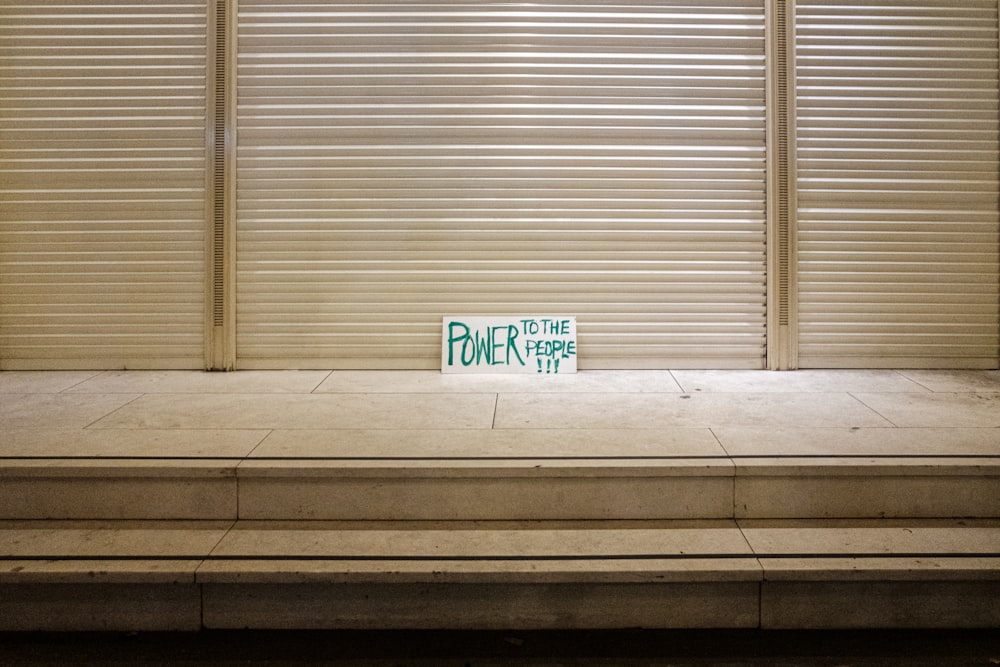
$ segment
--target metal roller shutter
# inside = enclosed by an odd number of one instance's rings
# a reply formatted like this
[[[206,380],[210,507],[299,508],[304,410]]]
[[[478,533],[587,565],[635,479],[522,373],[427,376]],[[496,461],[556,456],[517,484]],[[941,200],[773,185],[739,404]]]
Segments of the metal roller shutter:
[[[998,25],[996,0],[893,0],[837,2],[826,0],[798,0],[795,41],[797,105],[799,301],[799,365],[803,367],[996,367],[998,360],[998,223]]]
[[[63,0],[56,2],[5,2],[0,5],[0,199],[0,368],[203,367],[204,271],[206,173],[206,7],[204,2],[81,1]]]
[[[436,368],[442,314],[565,314],[579,316],[579,367],[763,367],[765,343],[764,1],[758,0],[669,0],[621,2],[309,2],[240,0],[238,70],[237,353],[239,367]]]

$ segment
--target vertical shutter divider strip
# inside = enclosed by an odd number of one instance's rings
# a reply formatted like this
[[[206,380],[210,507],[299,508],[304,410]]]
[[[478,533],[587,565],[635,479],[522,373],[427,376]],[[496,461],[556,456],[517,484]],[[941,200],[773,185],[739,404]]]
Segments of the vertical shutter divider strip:
[[[226,14],[227,0],[215,0],[214,88],[213,109],[214,123],[213,146],[213,239],[212,266],[213,284],[212,297],[213,327],[222,327],[225,323],[225,235],[227,207],[226,202],[226,170],[227,89],[226,54],[228,41],[226,33],[227,27]]]
[[[212,55],[210,100],[209,107],[212,118],[209,146],[212,168],[210,176],[209,193],[211,197],[206,278],[209,284],[207,291],[206,344],[206,368],[213,370],[232,370],[235,366],[235,238],[233,217],[235,209],[235,152],[233,148],[234,100],[232,68],[235,52],[235,6],[238,0],[212,0],[212,15],[210,37]]]
[[[998,3],[993,0],[919,0],[833,3],[826,0],[797,0],[796,43],[799,294],[799,360],[802,367],[904,367],[997,368],[1000,351],[1000,239],[998,80]]]
[[[794,104],[794,77],[788,75],[794,69],[792,45],[794,41],[794,0],[769,0],[768,43],[768,237],[768,368],[772,370],[791,370],[797,368],[797,307],[795,233],[795,145],[793,140],[795,119]]]

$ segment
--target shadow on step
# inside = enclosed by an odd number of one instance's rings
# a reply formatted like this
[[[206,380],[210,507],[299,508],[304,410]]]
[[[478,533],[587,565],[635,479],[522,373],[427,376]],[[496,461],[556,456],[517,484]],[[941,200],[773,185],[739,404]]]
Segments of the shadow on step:
[[[670,665],[682,667],[700,665],[780,665],[856,665],[864,667],[904,665],[951,667],[1000,664],[1000,634],[987,631],[683,631],[623,630],[615,631],[462,632],[440,631],[368,631],[300,632],[205,631],[198,633],[34,633],[0,634],[0,665],[37,667],[114,665],[145,666],[213,665],[222,667],[253,664],[286,667],[321,664],[381,667],[413,665],[492,667],[499,665]]]

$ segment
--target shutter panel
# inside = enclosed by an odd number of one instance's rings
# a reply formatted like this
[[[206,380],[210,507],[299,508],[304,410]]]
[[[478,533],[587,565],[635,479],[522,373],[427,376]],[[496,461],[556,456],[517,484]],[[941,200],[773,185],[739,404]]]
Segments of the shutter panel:
[[[204,2],[81,1],[37,2],[18,1],[0,4],[0,239],[0,364],[5,368],[203,367],[206,162],[206,7]]]
[[[839,2],[798,0],[796,50],[799,254],[799,364],[804,367],[996,367],[998,351],[998,100],[997,0],[892,0]]]
[[[438,368],[442,314],[561,314],[578,316],[580,367],[763,367],[765,318],[764,11],[762,0],[677,0],[614,2],[334,2],[240,1],[238,78],[237,347],[240,367]]]

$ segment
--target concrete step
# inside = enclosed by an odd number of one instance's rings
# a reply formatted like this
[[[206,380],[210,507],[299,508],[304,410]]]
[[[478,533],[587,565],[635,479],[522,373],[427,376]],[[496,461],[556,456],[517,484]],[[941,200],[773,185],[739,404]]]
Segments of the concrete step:
[[[972,628],[1000,626],[1000,520],[719,520],[709,521],[496,522],[162,521],[0,521],[0,630],[135,630],[385,628],[514,629],[583,628]]]
[[[1000,441],[997,374],[864,372],[776,374],[628,372],[584,373],[540,385],[518,378],[455,378],[433,373],[204,373],[0,374],[0,630],[195,630],[201,628],[769,628],[998,627],[1000,619]]]
[[[205,458],[0,458],[0,519],[343,520],[623,520],[769,518],[1000,517],[1000,457],[929,456],[709,457],[579,457],[523,458]]]

